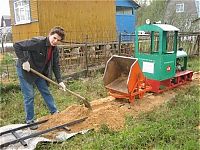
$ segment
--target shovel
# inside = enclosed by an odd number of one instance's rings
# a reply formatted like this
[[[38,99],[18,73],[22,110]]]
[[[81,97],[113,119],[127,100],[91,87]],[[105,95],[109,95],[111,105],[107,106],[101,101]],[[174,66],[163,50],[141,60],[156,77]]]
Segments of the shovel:
[[[76,93],[73,92],[66,88],[66,91],[75,96],[81,99],[83,103],[85,106],[86,107],[91,110],[92,110],[92,108],[88,100],[85,98]],[[31,68],[30,67],[30,71],[35,74],[44,79],[55,85],[59,87],[61,87],[59,84],[48,78],[42,74],[35,70]]]

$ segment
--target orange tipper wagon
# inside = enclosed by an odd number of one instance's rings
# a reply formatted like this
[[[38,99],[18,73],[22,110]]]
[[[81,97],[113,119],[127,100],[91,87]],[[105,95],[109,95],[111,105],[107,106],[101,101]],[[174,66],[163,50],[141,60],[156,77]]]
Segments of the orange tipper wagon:
[[[103,80],[105,87],[109,90],[109,94],[114,97],[117,98],[122,98],[129,99],[130,103],[133,103],[136,96],[141,99],[146,92],[151,90],[151,86],[147,85],[146,79],[141,70],[137,58],[128,57],[113,55],[107,62],[104,74]]]

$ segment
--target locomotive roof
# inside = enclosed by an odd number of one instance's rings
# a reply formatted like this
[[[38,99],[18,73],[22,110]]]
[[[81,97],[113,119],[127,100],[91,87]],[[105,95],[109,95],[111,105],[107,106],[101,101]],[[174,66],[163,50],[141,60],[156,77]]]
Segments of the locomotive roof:
[[[142,30],[147,31],[178,31],[180,30],[176,27],[168,24],[145,24],[140,26],[136,29],[139,31],[141,30],[144,31]]]
[[[174,26],[167,24],[152,24],[160,28],[164,31],[179,31],[179,29]]]

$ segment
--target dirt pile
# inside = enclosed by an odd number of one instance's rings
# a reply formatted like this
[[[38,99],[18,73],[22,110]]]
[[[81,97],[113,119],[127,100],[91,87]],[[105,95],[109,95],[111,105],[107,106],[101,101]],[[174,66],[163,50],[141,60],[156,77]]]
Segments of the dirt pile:
[[[120,109],[120,103],[116,102],[114,98],[110,96],[105,98],[92,101],[91,103],[92,107],[92,111],[83,106],[79,105],[73,105],[67,108],[63,111],[59,113],[54,115],[49,115],[41,118],[38,120],[48,119],[48,122],[44,124],[40,125],[39,130],[43,130],[67,123],[81,118],[88,117],[84,122],[74,125],[70,127],[71,131],[69,132],[75,132],[80,131],[86,129],[93,129],[97,130],[102,124],[106,124],[110,129],[117,130],[123,127],[125,115],[125,111],[122,109]]]
[[[109,96],[108,97],[92,101],[91,103],[93,110],[89,110],[83,106],[77,105],[73,105],[67,108],[63,111],[59,113],[58,114],[45,116],[39,119],[39,120],[48,119],[48,122],[45,123],[39,126],[39,130],[43,130],[47,129],[73,121],[81,118],[88,117],[84,122],[80,123],[77,124],[70,127],[72,133],[75,132],[87,129],[91,129],[98,130],[103,124],[108,126],[110,129],[115,130],[119,130],[123,128],[124,126],[126,116],[129,115],[135,117],[140,113],[152,110],[167,100],[163,97],[167,97],[164,93],[162,96],[158,96],[160,95],[155,96],[151,94],[147,94],[142,100],[139,100],[135,101],[134,105],[130,105],[127,100],[117,100],[113,97]],[[51,132],[46,135],[46,137],[50,138],[54,138],[56,134],[56,132]],[[172,96],[170,97],[172,98],[175,93],[173,91],[169,92],[167,93]],[[170,100],[169,96],[168,97]]]

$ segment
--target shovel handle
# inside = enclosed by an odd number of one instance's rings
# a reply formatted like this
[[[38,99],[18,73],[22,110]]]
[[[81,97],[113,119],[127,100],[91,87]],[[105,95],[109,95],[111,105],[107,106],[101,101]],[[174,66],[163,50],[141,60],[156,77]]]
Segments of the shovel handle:
[[[35,74],[44,79],[55,85],[59,87],[61,87],[59,84],[52,80],[48,78],[42,74],[35,70],[31,68],[30,67],[30,71]],[[66,91],[76,96],[81,99],[86,100],[86,99],[78,94],[73,92],[68,89],[66,89]]]
[[[46,80],[55,85],[60,87],[60,85],[52,80],[48,78],[42,74],[35,70],[31,68],[30,67],[30,71],[35,74]]]

